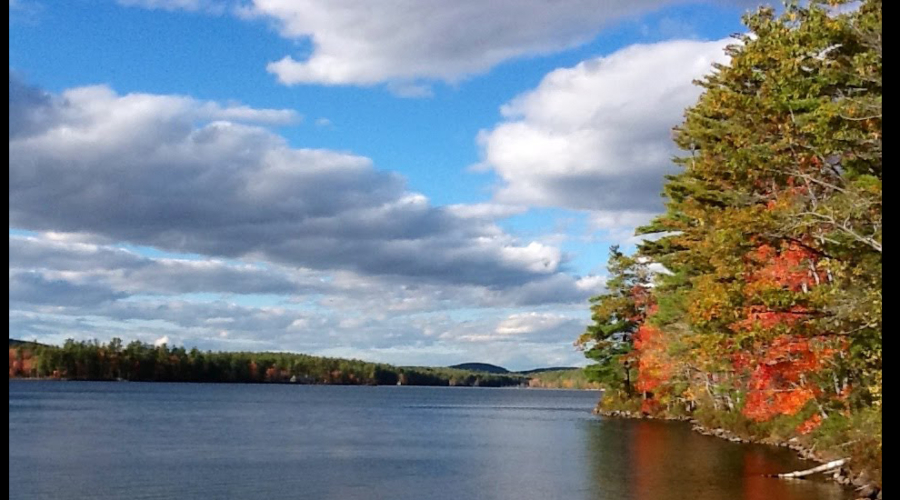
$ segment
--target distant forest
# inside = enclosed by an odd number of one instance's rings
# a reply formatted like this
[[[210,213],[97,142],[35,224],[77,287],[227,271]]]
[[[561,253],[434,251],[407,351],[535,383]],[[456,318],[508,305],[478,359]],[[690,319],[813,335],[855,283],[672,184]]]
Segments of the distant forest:
[[[115,380],[132,381],[230,383],[280,383],[358,385],[397,385],[499,387],[511,386],[584,389],[599,387],[596,383],[588,382],[581,369],[541,372],[536,374],[500,373],[441,367],[399,367],[386,364],[292,353],[256,352],[215,352],[162,345],[156,346],[136,341],[126,344],[116,338],[109,342],[68,340],[62,347],[10,340],[9,351],[9,377],[107,381]]]

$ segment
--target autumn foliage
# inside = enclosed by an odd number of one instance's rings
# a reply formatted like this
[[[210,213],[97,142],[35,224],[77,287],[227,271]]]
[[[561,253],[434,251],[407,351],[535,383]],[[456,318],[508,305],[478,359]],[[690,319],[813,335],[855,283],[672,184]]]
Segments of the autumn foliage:
[[[34,365],[31,353],[26,350],[10,348],[9,351],[9,378],[26,376],[30,375],[34,367]]]
[[[747,399],[743,411],[744,415],[754,420],[763,421],[778,415],[795,415],[822,392],[808,378],[827,367],[828,362],[834,355],[834,350],[826,347],[827,338],[804,339],[785,335],[776,338],[749,364],[751,374],[747,388]]]
[[[665,337],[662,331],[647,320],[639,328],[634,340],[638,368],[637,389],[642,396],[642,410],[646,413],[654,413],[658,408],[662,393],[666,388],[666,384],[672,377],[672,364],[666,353],[667,346]],[[655,306],[648,314],[648,320],[657,311]]]

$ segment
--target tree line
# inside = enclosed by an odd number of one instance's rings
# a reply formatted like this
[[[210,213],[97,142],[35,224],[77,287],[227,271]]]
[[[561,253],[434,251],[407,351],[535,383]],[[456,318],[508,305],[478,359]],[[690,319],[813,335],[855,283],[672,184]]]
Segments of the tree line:
[[[498,375],[445,368],[417,367],[398,367],[386,364],[292,353],[268,352],[216,352],[148,344],[136,340],[125,345],[118,337],[108,342],[67,340],[62,346],[42,345],[38,344],[11,346],[10,365],[10,376],[27,376],[76,380],[107,380],[173,382],[288,383],[354,385],[435,385],[484,386],[497,387],[523,384],[523,378],[515,375]],[[16,365],[14,358],[29,361]]]
[[[515,373],[500,374],[443,367],[399,367],[387,364],[293,353],[267,352],[216,352],[149,344],[136,341],[125,344],[117,337],[108,342],[67,340],[61,347],[10,340],[10,377],[32,377],[74,380],[222,383],[286,383],[352,385],[398,385],[496,387],[521,386],[567,388],[590,388],[581,370],[524,375]]]

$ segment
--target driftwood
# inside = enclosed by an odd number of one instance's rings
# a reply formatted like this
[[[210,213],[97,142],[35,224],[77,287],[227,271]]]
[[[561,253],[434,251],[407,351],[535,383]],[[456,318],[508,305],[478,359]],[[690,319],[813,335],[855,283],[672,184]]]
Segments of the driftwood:
[[[813,474],[829,472],[839,468],[846,464],[849,459],[848,458],[832,461],[810,469],[781,474],[773,474],[768,476],[786,479],[799,478],[805,477]]]

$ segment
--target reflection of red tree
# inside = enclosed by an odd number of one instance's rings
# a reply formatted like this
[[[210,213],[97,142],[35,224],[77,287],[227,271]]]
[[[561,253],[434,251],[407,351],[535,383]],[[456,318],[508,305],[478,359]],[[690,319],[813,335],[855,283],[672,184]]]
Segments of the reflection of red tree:
[[[771,464],[762,453],[758,453],[749,451],[743,454],[743,476],[742,480],[743,488],[743,500],[770,500],[781,497],[781,495],[777,495],[773,488],[778,488],[777,479],[767,477],[764,475],[775,473],[780,471],[773,470]]]
[[[639,500],[657,498],[661,491],[665,490],[665,480],[663,475],[668,469],[665,459],[666,444],[669,429],[664,426],[646,422],[637,422],[634,440],[633,466],[634,478],[634,493],[633,498]]]

